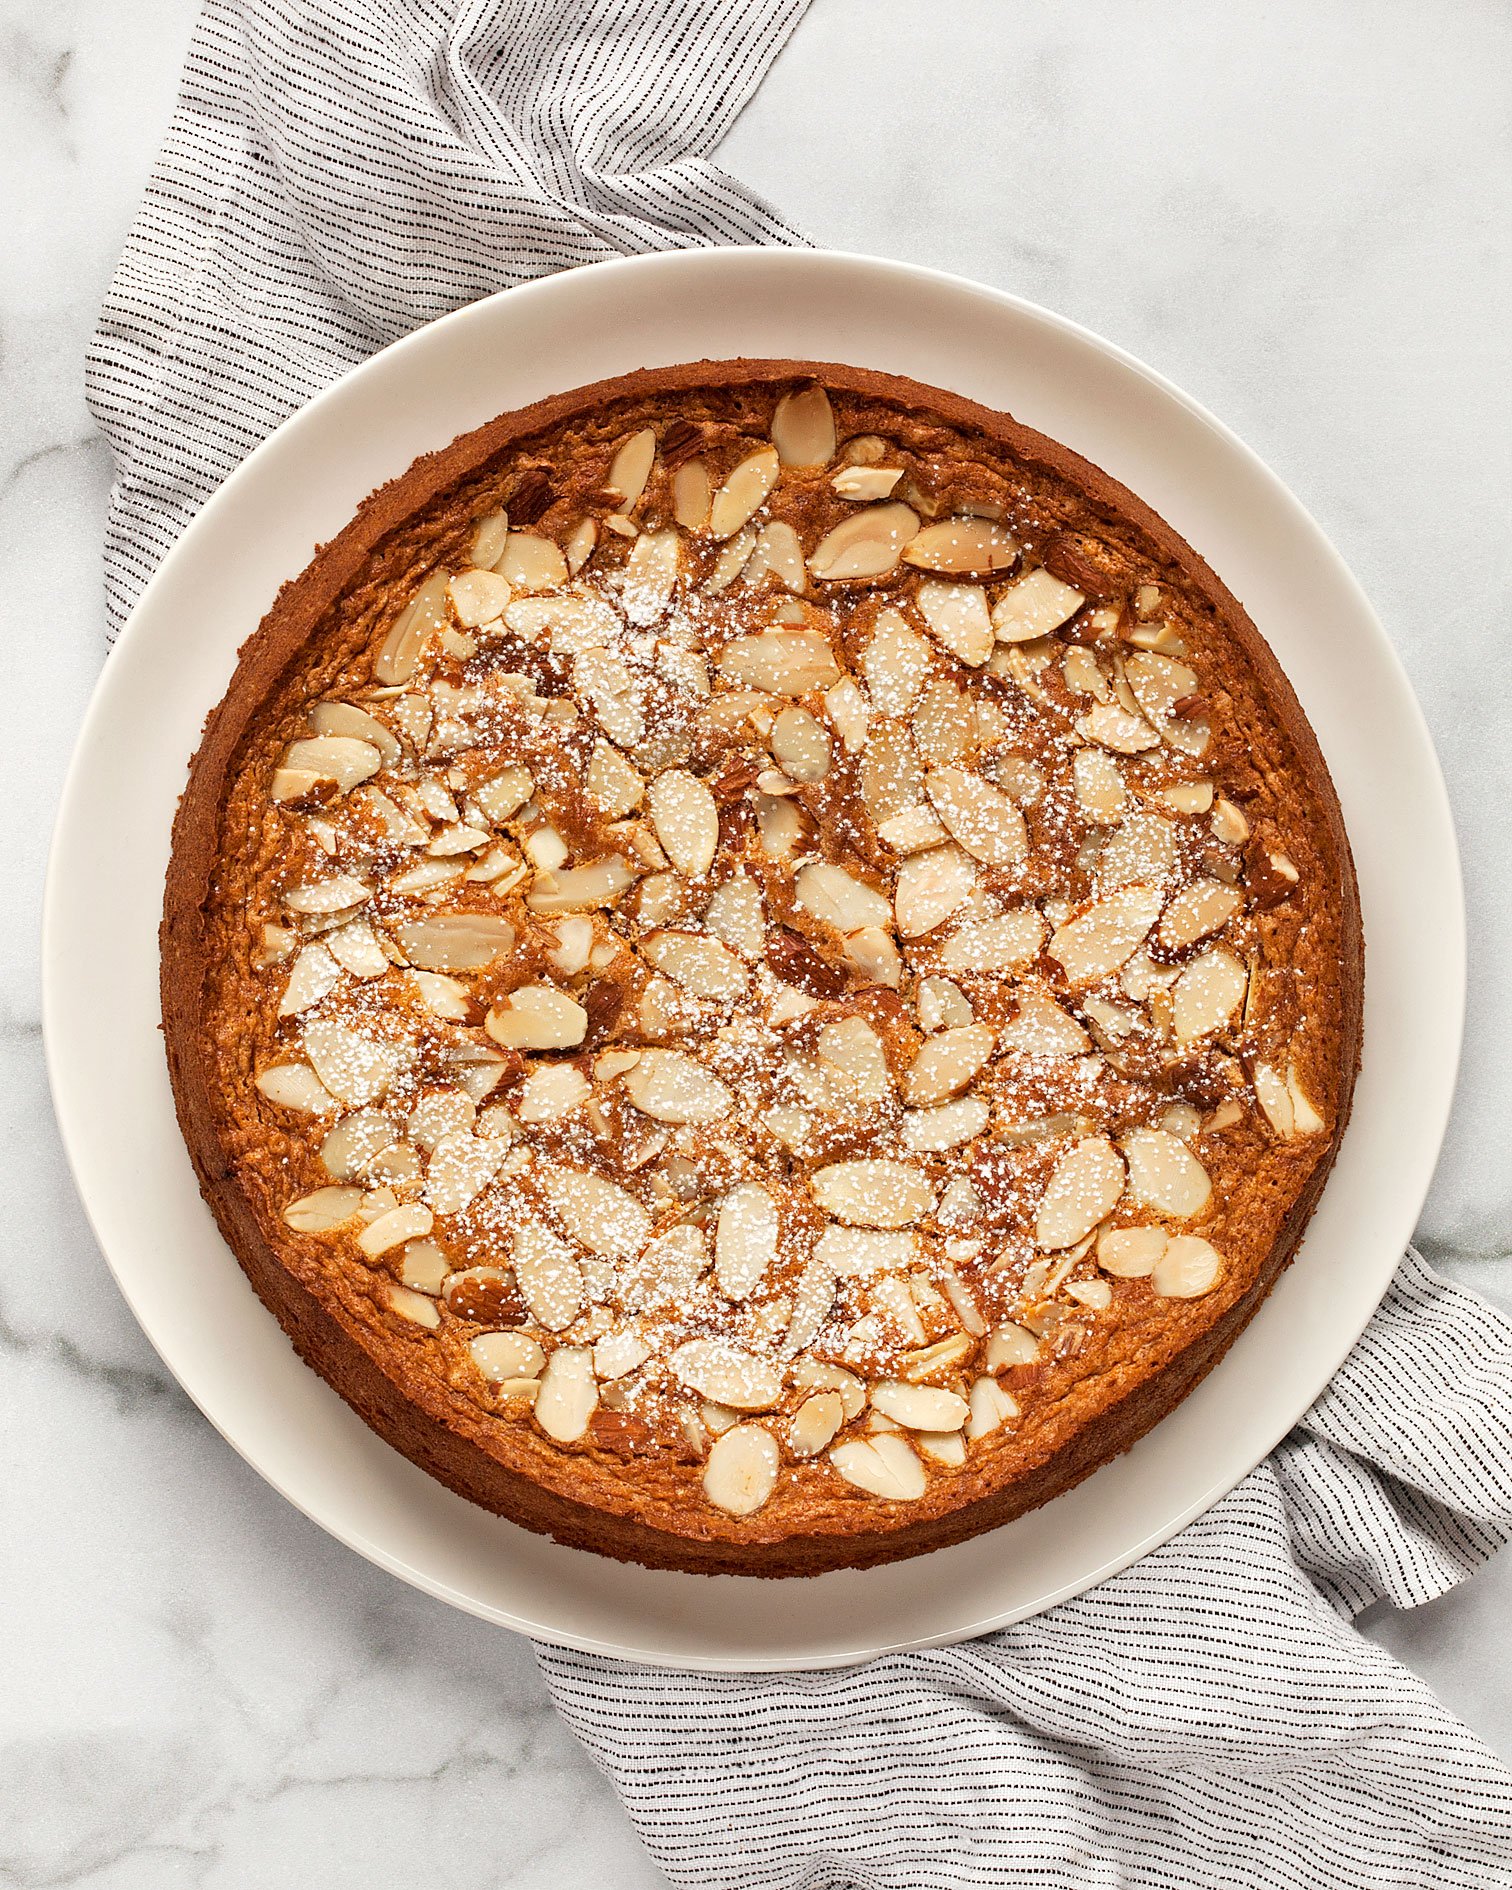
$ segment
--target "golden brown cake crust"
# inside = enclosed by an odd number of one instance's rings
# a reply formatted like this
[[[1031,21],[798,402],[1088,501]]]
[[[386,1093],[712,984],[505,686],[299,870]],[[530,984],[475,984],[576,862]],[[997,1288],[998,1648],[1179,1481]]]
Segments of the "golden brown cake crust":
[[[176,821],[162,927],[162,999],[166,1045],[179,1119],[206,1198],[249,1280],[305,1358],[387,1442],[469,1500],[569,1544],[656,1567],[780,1576],[875,1564],[958,1542],[1046,1502],[1134,1443],[1215,1366],[1289,1260],[1328,1175],[1347,1119],[1359,1053],[1363,954],[1352,858],[1325,762],[1287,680],[1247,614],[1204,562],[1150,509],[1093,465],[1001,414],[899,377],[798,361],[729,361],[647,370],[537,403],[461,437],[370,496],[353,520],[282,592],[245,648],[227,695],[209,717]],[[1115,1325],[1076,1305],[1044,1334],[1042,1356],[996,1373],[1025,1417],[996,1431],[916,1501],[886,1503],[831,1475],[832,1493],[794,1471],[756,1514],[738,1517],[697,1498],[700,1462],[599,1413],[584,1436],[564,1445],[481,1391],[462,1354],[471,1332],[443,1311],[441,1338],[392,1309],[389,1266],[334,1259],[322,1237],[291,1230],[281,1215],[291,1199],[324,1179],[308,1133],[260,1096],[254,1081],[278,1035],[277,985],[259,976],[247,902],[276,882],[284,831],[267,804],[267,778],[311,705],[361,672],[419,578],[438,564],[460,569],[476,522],[496,505],[559,541],[585,510],[603,522],[615,504],[560,479],[546,492],[534,472],[566,444],[596,470],[636,426],[684,421],[719,478],[764,435],[775,397],[817,381],[834,397],[846,437],[885,433],[936,478],[931,498],[942,517],[982,494],[982,467],[1012,491],[1011,523],[1037,564],[1096,603],[1139,575],[1161,589],[1203,675],[1203,701],[1178,704],[1177,716],[1211,718],[1213,736],[1202,763],[1249,830],[1237,847],[1257,963],[1269,966],[1269,1004],[1243,1054],[1243,1119],[1197,1137],[1224,1202],[1225,1268],[1215,1288],[1194,1298],[1155,1298],[1145,1277],[1113,1275]],[[1255,1094],[1256,1042],[1270,1058],[1290,1043],[1297,1086],[1325,1125],[1316,1134],[1279,1137]],[[1173,1099],[1225,1099],[1205,1065]],[[816,485],[797,519],[830,517]],[[1043,1180],[1050,1158],[1030,1148],[1021,1158]],[[1125,598],[1117,636],[1126,639],[1132,615]]]

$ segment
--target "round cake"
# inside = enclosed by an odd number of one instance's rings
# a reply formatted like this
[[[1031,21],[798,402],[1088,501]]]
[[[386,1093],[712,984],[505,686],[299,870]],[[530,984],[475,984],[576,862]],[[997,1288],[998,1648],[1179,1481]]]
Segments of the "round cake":
[[[162,937],[164,1027],[178,1113],[206,1197],[250,1281],[305,1359],[394,1447],[463,1496],[570,1545],[663,1568],[781,1576],[874,1564],[957,1542],[1048,1500],[1130,1445],[1213,1368],[1289,1259],[1339,1146],[1357,1065],[1363,956],[1351,857],[1327,768],[1292,691],[1242,606],[1160,517],[1099,470],[1004,415],[901,378],[821,363],[740,360],[644,371],[497,418],[384,486],[276,600],[206,728],[176,823]]]

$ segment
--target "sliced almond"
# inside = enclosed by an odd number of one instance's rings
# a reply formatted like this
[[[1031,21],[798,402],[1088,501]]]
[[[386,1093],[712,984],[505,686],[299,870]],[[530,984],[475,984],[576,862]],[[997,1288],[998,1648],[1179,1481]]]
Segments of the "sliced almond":
[[[1273,1129],[1284,1139],[1289,1139],[1296,1134],[1295,1108],[1289,1084],[1271,1065],[1257,1061],[1253,1068],[1253,1083],[1260,1108]]]
[[[801,542],[793,526],[785,521],[770,521],[760,529],[745,568],[746,581],[755,584],[768,575],[774,576],[788,591],[801,594],[807,587],[807,577]]]
[[[626,1189],[591,1171],[562,1167],[549,1170],[542,1180],[546,1196],[570,1236],[603,1259],[629,1259],[640,1253],[651,1236],[651,1219],[638,1200]]]
[[[806,912],[846,934],[871,926],[886,925],[892,917],[891,906],[885,895],[839,867],[825,862],[816,862],[800,869],[795,882],[796,903]]]
[[[859,1101],[869,1104],[884,1102],[891,1093],[891,1079],[882,1041],[869,1023],[861,1016],[849,1016],[824,1025],[818,1032],[816,1046],[819,1056],[828,1069],[839,1076]]]
[[[547,914],[589,910],[613,905],[634,881],[635,875],[624,859],[616,855],[607,855],[591,863],[538,878],[526,898],[527,905],[536,913]]]
[[[863,1158],[832,1163],[814,1171],[809,1180],[815,1201],[826,1213],[853,1226],[874,1229],[903,1229],[928,1215],[934,1204],[934,1189],[924,1172],[912,1164],[884,1158]]]
[[[1142,1128],[1131,1131],[1123,1137],[1122,1148],[1128,1167],[1128,1191],[1131,1202],[1177,1218],[1191,1218],[1203,1211],[1212,1193],[1207,1171],[1181,1140],[1166,1130]]]
[[[990,1117],[990,1107],[984,1098],[968,1096],[935,1107],[911,1110],[905,1113],[901,1127],[903,1146],[915,1153],[939,1152],[963,1146],[985,1133]]]
[[[1020,548],[1016,539],[1000,524],[978,516],[957,516],[925,527],[910,540],[902,554],[906,562],[922,569],[950,574],[972,574],[987,576],[1009,568],[1017,559]]]
[[[526,1220],[513,1230],[512,1254],[515,1279],[535,1321],[550,1331],[562,1330],[576,1319],[586,1302],[582,1266],[571,1248],[539,1223]]]
[[[533,1408],[535,1419],[545,1433],[558,1443],[574,1442],[586,1433],[598,1403],[598,1393],[592,1370],[591,1353],[587,1348],[562,1346],[553,1351],[548,1361]]]
[[[516,928],[503,917],[484,914],[439,914],[418,920],[400,922],[394,929],[395,939],[409,964],[430,971],[478,970],[513,948]]]
[[[335,701],[317,703],[311,712],[310,725],[317,736],[356,739],[377,749],[385,766],[394,766],[401,758],[401,745],[390,729],[368,712],[350,703]]]
[[[1164,1230],[1158,1227],[1149,1226],[1106,1230],[1099,1236],[1097,1246],[1097,1261],[1102,1270],[1115,1277],[1126,1278],[1148,1277],[1166,1250],[1168,1238]]]
[[[646,626],[657,622],[665,615],[675,592],[679,570],[678,535],[672,529],[641,533],[632,547],[622,574],[620,596],[626,616],[633,625]]]
[[[448,573],[439,570],[427,578],[395,621],[374,663],[373,676],[379,684],[391,686],[408,682],[415,672],[423,648],[432,635],[438,635],[448,623]]]
[[[568,575],[564,556],[556,544],[540,535],[521,531],[510,531],[496,571],[517,589],[527,591],[548,591],[565,584]]]
[[[440,1315],[434,1299],[394,1281],[384,1282],[384,1299],[390,1310],[414,1324],[433,1330],[440,1324]]]
[[[1049,941],[1048,952],[1062,965],[1069,983],[1075,988],[1093,985],[1108,977],[1129,959],[1147,935],[1160,912],[1161,898],[1156,889],[1135,885],[1115,893],[1093,905],[1088,912],[1058,928]]]
[[[1076,721],[1076,730],[1086,741],[1095,743],[1116,753],[1127,755],[1139,754],[1159,746],[1161,736],[1140,716],[1132,713],[1118,703],[1104,704],[1099,703]]]
[[[573,673],[576,689],[592,706],[600,724],[611,740],[625,747],[634,747],[645,735],[645,718],[640,687],[626,665],[605,649],[588,649],[575,657]]]
[[[815,1456],[829,1445],[845,1421],[844,1405],[838,1391],[817,1391],[802,1403],[790,1421],[788,1431],[789,1448],[794,1456],[801,1459]]]
[[[863,508],[842,521],[821,540],[809,557],[809,570],[817,580],[835,582],[864,580],[885,576],[896,568],[905,545],[915,536],[920,521],[911,508],[895,501]]]
[[[858,502],[870,502],[889,498],[902,476],[902,468],[852,465],[844,468],[834,475],[830,483],[832,489],[839,497]]]
[[[627,436],[618,446],[608,472],[606,487],[616,498],[621,509],[626,512],[633,510],[643,493],[655,460],[657,440],[654,430],[648,427]]]
[[[920,805],[906,808],[877,825],[877,836],[887,847],[900,854],[915,853],[941,845],[948,837],[946,829],[930,807]]]
[[[764,631],[732,640],[719,652],[718,669],[727,682],[737,687],[757,689],[773,694],[800,696],[826,688],[839,680],[841,674],[828,639],[818,632],[792,629]]]
[[[989,865],[1004,866],[1017,864],[1028,852],[1028,837],[1024,817],[1012,799],[980,777],[956,766],[931,769],[925,779],[926,790],[940,818],[955,840],[971,855]]]
[[[894,894],[898,930],[905,939],[923,936],[950,918],[967,902],[976,885],[977,869],[971,858],[957,847],[947,845],[911,855],[900,865]]]
[[[1034,1362],[1039,1353],[1039,1341],[1033,1333],[1023,1326],[1012,1321],[996,1327],[988,1338],[985,1360],[989,1372],[998,1372]]]
[[[778,478],[780,463],[777,449],[763,446],[739,462],[714,494],[707,528],[716,539],[728,539],[741,530],[765,502]]]
[[[748,986],[749,974],[735,953],[716,939],[694,933],[667,931],[653,934],[640,948],[651,963],[696,997],[727,1002],[741,995]]]
[[[1310,1100],[1300,1080],[1296,1064],[1292,1063],[1288,1066],[1287,1086],[1293,1110],[1293,1130],[1296,1135],[1305,1136],[1323,1132],[1326,1127],[1325,1120]]]
[[[941,946],[939,963],[945,971],[955,973],[989,973],[1016,969],[1033,961],[1044,942],[1045,930],[1040,915],[1026,906],[989,919],[965,921]]]
[[[449,579],[448,594],[452,608],[461,623],[471,628],[479,627],[501,616],[513,598],[513,590],[508,581],[491,570],[474,567]]]
[[[910,1103],[927,1105],[941,1102],[965,1088],[978,1074],[992,1054],[996,1040],[994,1031],[985,1025],[969,1024],[943,1030],[927,1039],[903,1080],[904,1097]]]
[[[704,1468],[701,1487],[710,1502],[731,1515],[742,1517],[755,1513],[767,1502],[776,1486],[780,1462],[777,1444],[766,1428],[753,1424],[737,1424],[716,1439]]]
[[[711,485],[706,465],[699,459],[692,459],[679,466],[672,477],[673,515],[679,525],[690,532],[701,532],[707,529],[712,498]]]
[[[434,1147],[426,1174],[424,1197],[434,1211],[443,1215],[460,1214],[492,1182],[509,1154],[509,1145],[505,1140],[477,1138],[467,1128],[458,1128],[443,1135]]]
[[[568,1064],[549,1064],[533,1071],[520,1086],[516,1099],[517,1114],[522,1124],[533,1125],[560,1120],[585,1103],[592,1094],[592,1086],[579,1070]]]
[[[991,614],[998,642],[1019,643],[1040,638],[1055,630],[1079,610],[1085,601],[1085,596],[1041,567],[1005,588],[999,595]]]
[[[1223,1028],[1244,1000],[1248,979],[1247,966],[1233,954],[1218,946],[1203,953],[1186,967],[1178,979],[1172,993],[1174,1030],[1179,1043],[1192,1043]]]
[[[431,1232],[434,1222],[431,1209],[421,1203],[405,1203],[387,1210],[369,1223],[357,1237],[357,1244],[368,1257],[376,1257],[409,1240],[424,1237]]]
[[[611,818],[621,818],[633,812],[644,800],[645,784],[640,774],[610,742],[597,740],[584,779],[589,794]]]
[[[1086,817],[1099,825],[1110,826],[1118,821],[1126,805],[1127,795],[1122,775],[1109,754],[1096,747],[1077,749],[1072,762],[1073,785],[1079,806]]]
[[[969,1417],[966,1427],[966,1436],[973,1441],[990,1434],[1021,1414],[1019,1404],[998,1381],[990,1377],[980,1377],[973,1383],[969,1396]]]
[[[332,1186],[317,1190],[288,1204],[283,1211],[282,1219],[295,1231],[308,1234],[318,1234],[331,1231],[354,1218],[363,1200],[363,1189],[347,1186]]]
[[[1018,1011],[1001,1033],[1002,1049],[1038,1057],[1059,1057],[1085,1054],[1092,1047],[1088,1035],[1061,1007],[1042,986],[1031,984],[1020,989]]]
[[[885,929],[878,927],[867,927],[842,940],[840,946],[841,956],[868,982],[896,990],[902,981],[902,962],[895,943]]]
[[[911,719],[914,746],[923,760],[934,767],[956,762],[964,757],[972,739],[972,713],[966,695],[946,678],[934,678],[925,685]]]
[[[320,1159],[327,1172],[337,1181],[352,1181],[363,1175],[374,1158],[396,1140],[393,1123],[374,1110],[362,1110],[346,1117],[326,1135],[320,1146]]]
[[[836,442],[834,415],[827,393],[817,384],[784,395],[777,404],[772,421],[771,436],[783,466],[799,467],[824,466],[833,458]]]
[[[951,654],[970,666],[978,667],[986,663],[994,648],[993,629],[984,594],[979,586],[927,580],[919,585],[916,598],[920,611],[933,635]],[[905,555],[912,558],[914,547],[910,546]]]
[[[764,949],[765,925],[761,896],[753,882],[744,874],[738,874],[719,887],[711,897],[705,916],[705,925],[711,933],[750,960],[758,958]]]
[[[406,1051],[394,1043],[372,1039],[333,1019],[315,1019],[304,1026],[304,1046],[310,1062],[326,1089],[341,1100],[354,1105],[375,1102],[386,1092],[406,1060]]]
[[[873,1407],[906,1428],[921,1431],[954,1431],[965,1425],[970,1414],[967,1400],[954,1392],[922,1384],[888,1380],[877,1383],[872,1389],[871,1400]]]
[[[1036,1243],[1044,1250],[1057,1253],[1080,1242],[1115,1206],[1125,1187],[1125,1166],[1122,1157],[1105,1136],[1087,1136],[1078,1141],[1058,1163],[1043,1194],[1036,1217]]]
[[[734,1099],[728,1087],[693,1057],[681,1052],[648,1048],[624,1079],[625,1092],[635,1107],[655,1120],[676,1124],[714,1121],[734,1107]]]
[[[715,1238],[715,1274],[721,1291],[731,1300],[745,1300],[759,1285],[776,1256],[780,1225],[776,1205],[767,1189],[755,1181],[739,1184],[726,1195],[720,1207]]]
[[[275,1105],[302,1113],[321,1114],[334,1110],[339,1106],[337,1100],[322,1083],[308,1064],[301,1062],[290,1062],[267,1067],[255,1078],[255,1086],[264,1097]]]
[[[583,1042],[589,1017],[585,1009],[569,996],[549,985],[531,985],[518,988],[489,1012],[484,1024],[489,1036],[508,1049],[535,1051],[569,1049]]]
[[[770,739],[774,757],[793,781],[805,784],[823,779],[831,768],[831,753],[829,737],[822,724],[804,708],[790,707],[779,712],[772,724]]]
[[[933,663],[928,643],[911,628],[898,610],[890,607],[878,613],[874,630],[863,656],[862,667],[874,707],[879,714],[892,717],[906,716]]]
[[[333,990],[341,977],[341,967],[323,943],[314,942],[304,946],[295,957],[278,1010],[279,1017],[296,1015],[316,1004]]]
[[[1157,932],[1160,944],[1171,950],[1184,949],[1221,929],[1243,906],[1243,897],[1238,891],[1216,879],[1205,878],[1195,881],[1182,890],[1168,905]]]
[[[709,787],[696,776],[682,769],[669,769],[657,776],[648,789],[648,806],[658,839],[675,869],[694,879],[708,874],[718,843],[718,809]]]
[[[1222,1258],[1209,1242],[1197,1236],[1183,1235],[1170,1239],[1160,1259],[1156,1262],[1151,1275],[1151,1285],[1156,1296],[1164,1298],[1193,1298],[1205,1296],[1218,1282],[1223,1270]]]
[[[696,1339],[687,1341],[673,1351],[667,1362],[679,1382],[704,1397],[739,1411],[768,1410],[782,1398],[783,1374],[773,1363],[722,1339]]]
[[[919,1500],[926,1492],[929,1480],[923,1465],[908,1444],[897,1434],[883,1433],[870,1438],[849,1440],[833,1447],[829,1453],[829,1462],[846,1481],[870,1494],[886,1500],[905,1501]]]
[[[518,1331],[496,1331],[479,1334],[469,1342],[469,1353],[482,1376],[491,1383],[538,1378],[546,1365],[546,1356],[540,1345],[529,1334]]]

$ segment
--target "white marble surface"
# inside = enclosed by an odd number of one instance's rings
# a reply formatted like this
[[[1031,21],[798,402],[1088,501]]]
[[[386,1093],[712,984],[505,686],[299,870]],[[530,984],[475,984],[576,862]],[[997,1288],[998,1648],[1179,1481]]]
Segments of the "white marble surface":
[[[252,1890],[261,1885],[542,1885],[613,1877],[626,1890],[659,1881],[605,1786],[550,1712],[526,1646],[410,1592],[337,1547],[257,1481],[171,1384],[116,1293],[73,1198],[47,1108],[38,1025],[37,910],[51,813],[74,731],[101,658],[98,543],[109,466],[82,404],[79,365],[93,316],[168,113],[194,0],[5,0],[0,10],[0,590],[8,623],[3,939],[4,1264],[0,1264],[0,1646],[0,1882],[116,1890]],[[1214,8],[1202,0],[910,4],[912,0],[818,0],[722,155],[823,243],[939,265],[1023,292],[1100,330],[1169,374],[1238,428],[1316,512],[1373,595],[1415,683],[1444,758],[1465,848],[1473,949],[1471,1024],[1458,1109],[1421,1235],[1432,1258],[1512,1306],[1512,1185],[1504,1062],[1512,1021],[1506,674],[1512,616],[1512,395],[1504,333],[1512,292],[1512,123],[1506,111],[1512,16],[1498,0],[1274,0],[1265,8]],[[1437,1606],[1369,1625],[1511,1759],[1512,1687],[1503,1658],[1512,1562],[1505,1557]]]

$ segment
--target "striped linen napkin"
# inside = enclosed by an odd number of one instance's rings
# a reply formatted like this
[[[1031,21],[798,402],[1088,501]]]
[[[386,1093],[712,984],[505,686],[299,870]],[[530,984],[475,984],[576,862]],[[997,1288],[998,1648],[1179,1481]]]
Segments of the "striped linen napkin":
[[[1387,1299],[1324,1397],[1263,1466],[1177,1539],[1087,1595],[986,1639],[839,1672],[746,1677],[666,1672],[543,1647],[540,1664],[560,1709],[617,1787],[650,1852],[675,1884],[721,1890],[899,1890],[1014,1883],[1054,1890],[1488,1889],[1512,1885],[1512,1775],[1409,1674],[1351,1625],[1378,1598],[1411,1607],[1445,1592],[1512,1534],[1512,1325],[1409,1253]],[[199,505],[259,439],[343,371],[415,326],[484,294],[566,266],[666,247],[805,240],[785,220],[708,160],[805,8],[806,0],[210,0],[198,21],[169,135],[105,304],[87,365],[90,403],[117,456],[105,565],[111,631]]]

